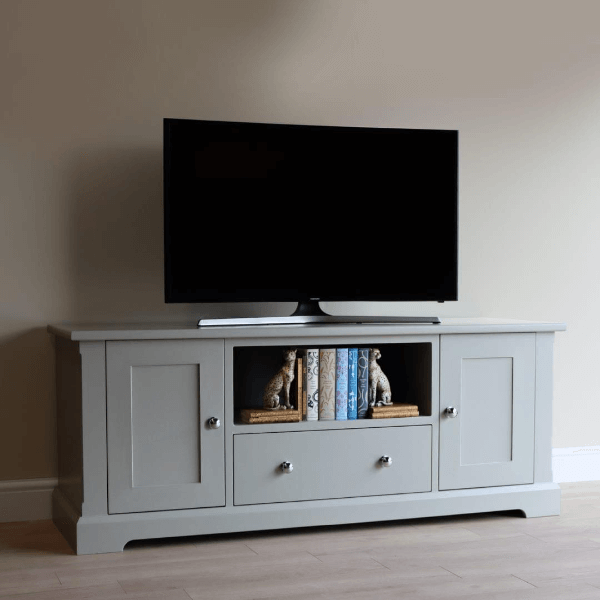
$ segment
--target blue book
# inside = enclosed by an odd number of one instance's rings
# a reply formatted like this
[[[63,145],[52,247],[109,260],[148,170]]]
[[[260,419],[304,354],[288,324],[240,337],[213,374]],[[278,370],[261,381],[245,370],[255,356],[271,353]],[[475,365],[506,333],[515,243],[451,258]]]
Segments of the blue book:
[[[358,367],[358,348],[350,348],[348,351],[348,403],[347,416],[348,420],[357,420],[357,407],[358,385],[357,371]]]
[[[368,399],[369,359],[369,348],[360,348],[358,351],[358,364],[357,368],[358,380],[358,394],[357,407],[358,419],[366,418],[368,409]]]
[[[348,348],[338,348],[336,351],[336,412],[335,416],[336,420],[347,420],[348,402]]]

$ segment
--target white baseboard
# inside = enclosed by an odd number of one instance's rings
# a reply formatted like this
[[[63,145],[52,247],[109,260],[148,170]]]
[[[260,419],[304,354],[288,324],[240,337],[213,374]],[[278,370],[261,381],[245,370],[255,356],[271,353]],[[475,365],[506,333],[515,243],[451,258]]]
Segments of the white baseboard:
[[[53,489],[57,486],[58,482],[56,478],[46,478],[42,479],[31,479],[11,481],[0,481],[0,522],[9,522],[51,519],[51,498]],[[588,447],[558,448],[553,449],[552,454],[553,481],[557,483],[578,482],[600,480],[600,446],[590,446]]]
[[[589,446],[587,447],[559,448],[553,449],[552,456],[553,480],[555,483],[578,482],[600,480],[600,446]]]
[[[43,478],[38,479],[28,479],[12,481],[0,481],[0,522],[9,522],[51,519],[51,498],[53,489],[57,486],[58,482],[56,478]]]

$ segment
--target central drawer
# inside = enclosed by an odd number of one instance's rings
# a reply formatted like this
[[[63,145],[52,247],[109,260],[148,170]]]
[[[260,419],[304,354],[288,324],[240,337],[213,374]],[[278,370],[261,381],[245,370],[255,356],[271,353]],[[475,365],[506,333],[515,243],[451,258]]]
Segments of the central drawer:
[[[417,426],[385,427],[337,430],[249,434],[234,435],[234,505],[241,505],[394,494],[431,491],[431,425]],[[385,467],[381,458],[389,455],[392,465]],[[282,469],[282,463],[292,464],[292,470],[287,472]]]

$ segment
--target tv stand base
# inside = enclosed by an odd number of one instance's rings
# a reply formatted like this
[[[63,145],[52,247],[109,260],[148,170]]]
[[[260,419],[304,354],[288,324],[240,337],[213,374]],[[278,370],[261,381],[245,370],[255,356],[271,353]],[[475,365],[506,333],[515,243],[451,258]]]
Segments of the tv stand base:
[[[561,491],[557,483],[542,483],[529,485],[400,495],[336,500],[283,503],[267,505],[241,506],[232,509],[212,508],[81,517],[57,488],[53,496],[53,509],[54,523],[78,555],[121,552],[129,541],[176,536],[204,535],[292,528],[403,520],[419,518],[497,511],[520,511],[526,518],[559,515]]]
[[[323,311],[318,300],[299,302],[295,312],[288,316],[280,316],[236,318],[199,319],[198,327],[259,326],[266,325],[343,324],[440,324],[440,319],[436,317],[394,316],[341,316],[331,315]]]

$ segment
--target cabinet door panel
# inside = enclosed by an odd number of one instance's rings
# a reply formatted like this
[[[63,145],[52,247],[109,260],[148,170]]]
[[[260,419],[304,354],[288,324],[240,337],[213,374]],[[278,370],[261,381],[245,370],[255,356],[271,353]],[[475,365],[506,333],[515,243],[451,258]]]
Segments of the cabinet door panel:
[[[107,342],[108,465],[109,473],[109,513],[118,513],[192,508],[224,505],[224,441],[223,428],[213,430],[206,427],[206,421],[213,415],[223,420],[223,341],[186,340],[177,342],[163,341]]]
[[[533,483],[535,372],[535,334],[488,334],[482,335],[443,335],[441,341],[439,490]],[[451,406],[457,409],[459,415],[453,419],[446,415],[445,409]]]

